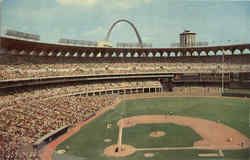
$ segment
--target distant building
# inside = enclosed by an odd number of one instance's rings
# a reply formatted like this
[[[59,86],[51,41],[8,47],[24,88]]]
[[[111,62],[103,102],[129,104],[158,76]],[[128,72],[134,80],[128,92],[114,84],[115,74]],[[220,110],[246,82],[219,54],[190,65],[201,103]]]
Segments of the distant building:
[[[180,35],[179,40],[179,42],[175,43],[171,43],[171,47],[175,48],[178,47],[176,48],[192,47],[204,47],[208,46],[208,42],[204,41],[198,42],[196,40],[196,36],[197,34],[193,32],[192,32],[189,30],[185,30],[185,31],[179,34]]]
[[[5,34],[8,36],[15,37],[19,38],[32,40],[39,41],[40,41],[40,36],[35,34],[21,32],[19,31],[8,29],[7,30]]]
[[[180,33],[180,47],[192,47],[196,46],[196,33],[192,32],[188,30],[186,30],[182,33]]]
[[[113,46],[111,42],[103,41],[99,41],[101,42],[97,42],[97,47],[110,48],[114,47]]]

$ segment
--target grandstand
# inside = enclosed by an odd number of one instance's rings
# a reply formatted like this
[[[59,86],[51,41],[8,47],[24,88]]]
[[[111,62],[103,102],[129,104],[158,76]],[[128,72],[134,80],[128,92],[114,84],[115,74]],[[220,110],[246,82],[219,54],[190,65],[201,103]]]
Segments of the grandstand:
[[[100,48],[82,47],[58,44],[49,44],[1,37],[1,46],[5,53],[1,54],[0,71],[0,87],[2,91],[0,97],[1,101],[0,116],[0,121],[1,143],[3,147],[0,151],[2,160],[10,157],[18,159],[34,159],[39,157],[39,149],[80,122],[87,120],[96,113],[106,107],[116,103],[121,96],[134,94],[135,95],[142,95],[149,94],[171,96],[221,96],[222,65],[223,64],[224,84],[226,88],[244,88],[249,85],[250,55],[244,52],[250,49],[250,44],[194,48],[149,48],[145,49],[125,48]],[[215,55],[222,50],[231,51],[231,55],[224,55],[226,60],[222,63],[222,55]],[[186,53],[198,52],[198,55],[188,56],[179,56],[178,52]],[[199,56],[203,52],[207,52],[214,51],[214,55]],[[111,56],[115,53],[119,55],[124,52],[124,57],[118,56]],[[97,57],[98,52],[102,55],[108,53],[108,56]],[[236,50],[240,50],[241,54],[233,54]],[[169,56],[172,52],[175,56]],[[129,52],[131,56],[126,57]],[[80,55],[85,52],[85,56]],[[137,52],[138,57],[134,56]]]

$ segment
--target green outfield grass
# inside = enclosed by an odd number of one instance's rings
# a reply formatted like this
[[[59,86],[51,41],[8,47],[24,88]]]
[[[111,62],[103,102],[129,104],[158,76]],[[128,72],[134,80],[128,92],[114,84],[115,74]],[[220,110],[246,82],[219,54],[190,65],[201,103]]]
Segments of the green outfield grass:
[[[250,96],[250,89],[225,89],[225,93],[229,93],[242,94],[249,94]]]
[[[77,133],[58,146],[57,149],[64,149],[69,145],[69,150],[63,155],[54,154],[54,159],[57,160],[69,159],[76,160],[113,160],[117,159],[104,156],[103,151],[104,149],[112,144],[117,143],[118,129],[116,125],[117,121],[122,118],[131,116],[149,114],[165,114],[169,112],[173,112],[176,115],[195,117],[206,119],[214,121],[220,120],[227,125],[238,130],[250,138],[249,116],[250,110],[250,99],[218,98],[156,98],[154,99],[141,99],[124,101],[119,104],[115,110],[110,110],[100,117],[94,120],[84,127]],[[193,130],[187,127],[180,126],[173,124],[159,124],[155,125],[139,125],[129,128],[124,129],[123,143],[132,145],[138,147],[186,146],[191,146],[193,142],[199,140],[200,138]],[[154,151],[155,157],[150,159],[165,160],[174,160],[185,159],[200,160],[197,156],[202,151],[194,150],[184,151]],[[223,160],[248,160],[248,150],[242,150],[240,151],[224,151],[225,156]],[[119,160],[138,160],[145,159],[143,154],[147,152],[137,152],[129,157],[119,158]],[[161,130],[166,132],[166,136],[154,139],[149,137],[149,133],[154,130]],[[109,129],[105,128],[107,123],[111,123],[113,126]],[[109,144],[103,141],[108,138],[113,140]],[[203,158],[202,160],[209,160]]]
[[[157,124],[137,125],[130,128],[127,128],[123,129],[123,141],[137,148],[145,148],[164,147],[185,147],[192,146],[194,142],[202,139],[199,135],[194,132],[191,128],[169,123],[171,124]],[[161,131],[165,132],[166,136],[159,137],[157,138],[151,137],[149,136],[152,131]]]

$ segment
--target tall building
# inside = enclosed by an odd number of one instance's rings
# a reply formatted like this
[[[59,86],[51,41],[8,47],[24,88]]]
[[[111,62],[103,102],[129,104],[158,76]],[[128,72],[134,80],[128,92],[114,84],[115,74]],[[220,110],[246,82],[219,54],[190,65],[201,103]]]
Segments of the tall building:
[[[196,45],[196,33],[192,32],[188,30],[186,30],[182,33],[180,33],[180,47],[192,47]]]

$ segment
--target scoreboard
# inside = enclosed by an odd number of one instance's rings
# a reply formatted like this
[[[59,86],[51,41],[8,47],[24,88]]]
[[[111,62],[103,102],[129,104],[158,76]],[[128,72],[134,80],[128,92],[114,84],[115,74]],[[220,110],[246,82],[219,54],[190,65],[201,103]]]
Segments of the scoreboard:
[[[40,36],[35,34],[26,33],[13,30],[9,29],[7,29],[6,34],[7,36],[11,36],[21,38],[33,40],[39,41],[40,40]]]

